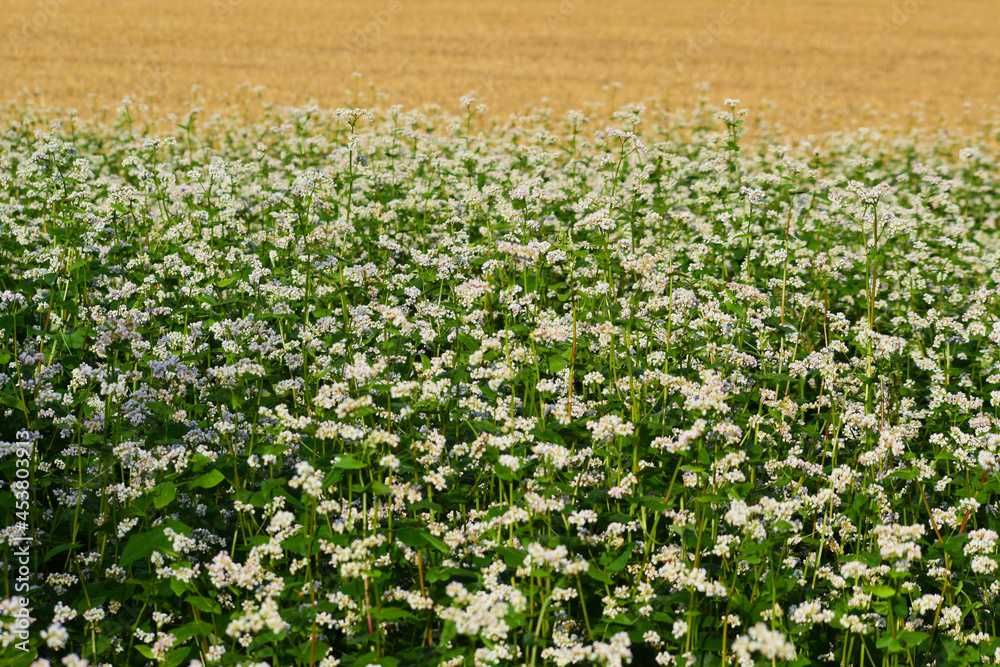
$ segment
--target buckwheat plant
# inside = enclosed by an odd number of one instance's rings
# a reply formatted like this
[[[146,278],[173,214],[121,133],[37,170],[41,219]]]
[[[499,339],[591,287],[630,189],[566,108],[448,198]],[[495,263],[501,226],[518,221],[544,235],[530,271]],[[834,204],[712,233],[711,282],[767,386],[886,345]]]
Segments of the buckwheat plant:
[[[458,111],[275,109],[260,121],[192,113],[171,133],[158,132],[125,107],[116,123],[25,110],[0,133],[0,550],[6,575],[0,610],[0,657],[5,665],[485,666],[490,665],[840,665],[896,666],[1000,664],[997,497],[1000,493],[1000,246],[995,127],[976,137],[863,131],[786,144],[743,133],[744,114],[734,100],[717,116],[627,106],[605,119],[543,110],[502,122],[491,120],[470,96]]]

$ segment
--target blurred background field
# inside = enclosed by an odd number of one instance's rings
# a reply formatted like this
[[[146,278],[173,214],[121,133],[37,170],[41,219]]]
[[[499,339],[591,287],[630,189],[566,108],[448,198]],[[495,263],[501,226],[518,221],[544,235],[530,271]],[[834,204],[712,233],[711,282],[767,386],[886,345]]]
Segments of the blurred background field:
[[[113,108],[126,94],[158,111],[184,111],[195,103],[210,107],[250,98],[283,104],[313,101],[326,105],[388,103],[457,105],[458,97],[473,90],[493,113],[524,110],[543,99],[558,109],[656,98],[668,106],[687,106],[701,95],[717,104],[725,97],[738,97],[757,114],[802,132],[907,123],[954,128],[976,124],[995,112],[1000,92],[1000,4],[995,0],[887,0],[875,1],[725,0],[666,2],[570,0],[534,1],[376,0],[361,2],[223,0],[1,0],[0,5],[0,100],[76,108],[82,113]]]

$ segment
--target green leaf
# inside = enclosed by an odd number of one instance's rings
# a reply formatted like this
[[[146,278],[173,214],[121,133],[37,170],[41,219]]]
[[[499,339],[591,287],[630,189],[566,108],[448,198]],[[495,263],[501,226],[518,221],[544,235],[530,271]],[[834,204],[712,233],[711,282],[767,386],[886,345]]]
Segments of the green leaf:
[[[439,645],[446,646],[457,634],[457,629],[455,623],[452,621],[446,621],[441,633],[439,640]]]
[[[213,488],[226,479],[224,475],[217,469],[212,469],[196,478],[189,483],[192,488],[204,488],[206,489]]]
[[[171,503],[176,498],[176,487],[173,482],[167,481],[158,485],[154,490],[154,498],[153,496],[154,506],[158,509],[162,509]]]
[[[899,640],[889,635],[885,635],[876,641],[876,647],[886,649],[888,653],[897,653],[903,651],[903,646]]]
[[[610,623],[618,625],[630,626],[636,624],[636,619],[629,616],[622,614],[620,614],[610,619]]]
[[[4,658],[0,658],[0,665],[7,667],[30,667],[38,656],[36,650],[30,648],[25,651],[18,649],[17,653],[12,657]]]
[[[441,540],[427,531],[422,529],[411,527],[403,527],[396,530],[396,538],[405,544],[412,547],[417,548],[424,546],[429,546],[443,553],[450,553],[447,545]]]
[[[495,550],[503,559],[504,561],[509,567],[514,568],[518,567],[522,564],[526,557],[526,553],[520,550],[509,547],[499,547]]]
[[[444,541],[428,532],[424,532],[424,539],[428,545],[436,549],[441,552],[446,554],[450,551],[447,545]]]
[[[346,470],[353,470],[364,469],[369,466],[350,455],[341,455],[335,458],[333,465],[334,468]]]
[[[400,527],[395,532],[395,538],[401,542],[411,547],[418,548],[426,545],[421,536],[419,529],[411,527]]]
[[[925,632],[906,630],[902,630],[897,634],[897,638],[905,647],[910,648],[918,646],[928,639],[931,636]]]
[[[194,636],[206,636],[212,633],[214,629],[212,625],[203,621],[193,621],[172,630],[171,632],[180,643]]]
[[[403,619],[414,618],[413,614],[405,609],[394,607],[382,607],[384,608],[372,610],[373,617],[379,620],[386,621],[397,621]]]
[[[919,473],[916,469],[910,468],[903,468],[892,473],[889,477],[892,477],[904,480],[909,480],[911,481],[917,479]]]
[[[200,596],[190,596],[185,599],[192,607],[206,613],[221,613],[221,606],[215,601],[209,598]]]
[[[155,528],[145,532],[132,535],[128,541],[123,551],[121,558],[121,566],[126,567],[137,560],[147,557],[155,551],[168,549],[169,544],[161,528]]]
[[[647,508],[657,512],[663,511],[669,509],[669,506],[662,497],[654,496],[643,496],[639,498],[639,503]]]
[[[252,495],[249,502],[256,507],[263,507],[276,496],[282,494],[287,480],[286,478],[272,478],[263,482],[260,489]]]
[[[65,343],[69,349],[77,350],[83,348],[86,341],[87,331],[82,329],[77,329],[64,337]]]
[[[878,585],[871,588],[871,593],[880,598],[886,599],[891,598],[895,595],[895,589],[889,586],[883,585]]]
[[[625,568],[631,555],[631,544],[613,561],[606,566],[608,570],[613,573],[619,572]]]
[[[564,357],[560,355],[548,357],[548,370],[552,373],[557,373],[568,367],[568,360]]]
[[[56,546],[48,550],[43,557],[43,561],[47,561],[59,554],[81,545],[78,543],[73,544],[65,543]]]
[[[474,580],[478,577],[477,573],[473,570],[451,567],[433,567],[428,569],[425,575],[427,581],[431,582],[448,581],[452,581],[458,578],[466,578]]]
[[[300,531],[282,541],[282,547],[291,552],[301,556],[308,555],[311,540],[310,536]]]
[[[183,595],[186,591],[188,589],[188,585],[184,582],[174,578],[171,578],[169,584],[170,588],[175,595],[179,597]]]
[[[176,667],[181,664],[191,651],[193,647],[187,646],[183,646],[169,652],[166,656],[163,663],[164,667]]]
[[[602,583],[610,585],[612,583],[612,579],[605,571],[591,563],[588,567],[586,574],[593,579]]]

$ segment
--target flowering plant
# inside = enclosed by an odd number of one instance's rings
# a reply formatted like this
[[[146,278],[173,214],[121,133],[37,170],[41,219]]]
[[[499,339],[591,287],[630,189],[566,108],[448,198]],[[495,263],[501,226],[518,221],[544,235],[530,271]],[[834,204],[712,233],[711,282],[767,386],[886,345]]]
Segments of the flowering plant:
[[[1000,431],[1000,324],[997,161],[988,141],[865,132],[832,136],[815,145],[746,139],[735,102],[719,117],[626,107],[605,121],[543,112],[488,127],[472,103],[456,118],[442,112],[292,109],[253,122],[193,115],[171,135],[146,131],[128,113],[117,123],[63,122],[28,113],[0,134],[0,469],[4,474],[0,547],[10,576],[0,612],[3,660],[10,665],[418,665],[998,664],[1000,649],[996,624]]]

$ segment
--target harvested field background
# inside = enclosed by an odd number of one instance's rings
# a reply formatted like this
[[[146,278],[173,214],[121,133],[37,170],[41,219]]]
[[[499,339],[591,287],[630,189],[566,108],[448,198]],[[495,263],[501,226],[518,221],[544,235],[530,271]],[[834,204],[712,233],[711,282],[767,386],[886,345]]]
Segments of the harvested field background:
[[[110,108],[128,94],[164,111],[185,110],[196,100],[210,107],[234,98],[241,83],[266,87],[258,98],[279,103],[342,104],[349,94],[361,95],[358,103],[370,104],[375,88],[386,102],[456,104],[459,96],[474,90],[493,112],[522,110],[546,96],[555,107],[578,107],[589,101],[619,102],[656,97],[674,105],[689,104],[702,94],[717,104],[724,97],[739,97],[759,115],[777,120],[796,130],[815,130],[906,122],[955,127],[973,124],[995,109],[1000,85],[1000,11],[996,2],[901,0],[890,2],[819,2],[732,0],[704,2],[597,2],[586,0],[483,2],[374,0],[363,4],[306,0],[271,3],[252,0],[101,1],[97,0],[4,0],[0,14],[0,79],[5,99],[75,107],[82,112]]]

